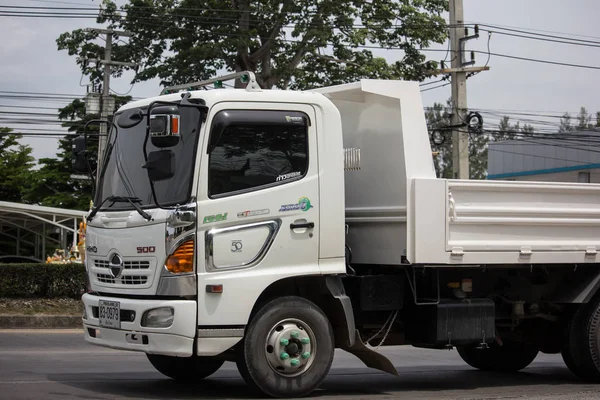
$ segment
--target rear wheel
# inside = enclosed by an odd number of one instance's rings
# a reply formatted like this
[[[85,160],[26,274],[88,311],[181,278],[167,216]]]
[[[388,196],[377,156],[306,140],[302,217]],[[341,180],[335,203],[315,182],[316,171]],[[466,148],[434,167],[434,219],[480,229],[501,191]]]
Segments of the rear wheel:
[[[600,297],[597,296],[588,303],[580,306],[571,319],[567,327],[562,353],[563,358],[568,368],[577,376],[585,380],[596,382],[600,382]]]
[[[223,365],[224,361],[216,359],[212,357],[179,357],[147,354],[147,357],[153,366],[164,375],[181,382],[192,382],[203,379],[213,374]]]
[[[297,297],[284,297],[270,302],[263,306],[250,323],[241,345],[237,365],[242,376],[249,385],[272,397],[299,397],[307,395],[317,388],[326,376],[333,360],[334,347],[333,331],[327,318],[320,308],[308,300]]]
[[[523,343],[509,342],[507,341],[501,346],[494,344],[485,349],[478,349],[474,347],[461,347],[457,348],[459,354],[466,363],[475,368],[486,371],[516,372],[528,366],[536,357],[538,353],[538,349],[530,345]]]

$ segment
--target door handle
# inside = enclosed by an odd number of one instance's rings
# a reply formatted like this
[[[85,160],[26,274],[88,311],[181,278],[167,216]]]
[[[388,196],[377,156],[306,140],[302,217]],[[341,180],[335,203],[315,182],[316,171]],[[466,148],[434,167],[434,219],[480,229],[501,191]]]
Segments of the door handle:
[[[293,229],[308,228],[314,228],[315,225],[314,222],[308,222],[304,223],[294,223],[290,224],[290,229],[295,230]]]

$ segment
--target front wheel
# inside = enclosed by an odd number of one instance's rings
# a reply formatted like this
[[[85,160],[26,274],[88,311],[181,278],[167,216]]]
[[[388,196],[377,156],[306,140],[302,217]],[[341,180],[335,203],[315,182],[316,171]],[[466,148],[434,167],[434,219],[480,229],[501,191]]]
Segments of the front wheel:
[[[179,357],[147,354],[147,357],[156,370],[166,376],[181,382],[192,382],[203,379],[213,374],[223,365],[224,361],[216,359],[212,357],[199,357],[195,356],[189,357]]]
[[[241,375],[249,385],[272,397],[299,397],[307,395],[317,388],[325,378],[332,364],[335,346],[332,328],[327,318],[320,308],[308,300],[298,297],[285,297],[271,301],[261,308],[251,321],[241,344],[237,365]]]
[[[501,347],[493,343],[489,348],[483,349],[478,349],[474,347],[458,347],[457,350],[462,359],[471,366],[478,369],[486,371],[515,372],[527,367],[536,357],[538,353],[538,349],[528,344],[505,341]]]

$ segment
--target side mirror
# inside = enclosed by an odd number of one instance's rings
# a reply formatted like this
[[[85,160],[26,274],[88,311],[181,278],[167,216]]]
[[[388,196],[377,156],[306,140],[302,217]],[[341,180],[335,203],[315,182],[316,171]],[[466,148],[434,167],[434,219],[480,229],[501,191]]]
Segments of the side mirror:
[[[149,153],[147,163],[142,167],[148,170],[147,171],[149,178],[152,182],[167,180],[173,177],[175,173],[175,154],[170,150],[164,150],[162,151],[154,151]]]
[[[172,147],[178,144],[180,139],[180,118],[178,106],[158,106],[151,110],[150,120],[148,122],[148,127],[151,141],[154,146],[161,148]]]
[[[73,139],[72,146],[72,167],[74,171],[82,173],[89,173],[88,163],[86,155],[86,144],[84,136],[78,136]]]

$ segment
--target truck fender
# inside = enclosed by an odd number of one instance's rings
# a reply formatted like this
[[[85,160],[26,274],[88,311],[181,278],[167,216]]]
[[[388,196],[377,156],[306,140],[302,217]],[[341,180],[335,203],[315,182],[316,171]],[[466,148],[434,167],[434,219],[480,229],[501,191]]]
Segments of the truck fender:
[[[342,281],[339,277],[331,276],[327,276],[325,282],[328,290],[332,297],[339,302],[338,306],[342,308],[345,319],[346,330],[344,331],[345,341],[339,347],[360,359],[366,366],[386,372],[397,376],[398,374],[396,369],[388,358],[381,354],[374,351],[363,343],[359,332],[355,327],[355,323],[352,305],[350,298],[346,295]]]
[[[331,295],[338,302],[337,306],[342,308],[345,321],[344,337],[345,341],[344,346],[339,347],[352,347],[355,343],[355,323],[353,309],[350,298],[345,293],[344,287],[341,278],[336,276],[327,276],[325,281],[327,289]]]

